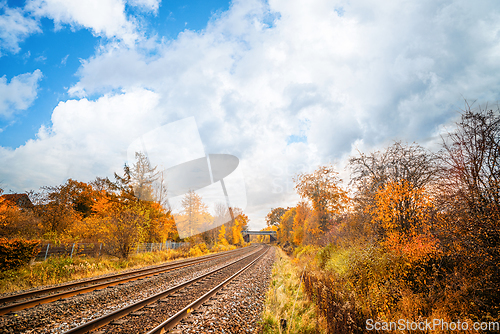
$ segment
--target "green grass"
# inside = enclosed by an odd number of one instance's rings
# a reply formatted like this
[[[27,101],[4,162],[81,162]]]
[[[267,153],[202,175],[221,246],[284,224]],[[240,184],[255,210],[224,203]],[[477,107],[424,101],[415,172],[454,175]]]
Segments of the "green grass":
[[[299,285],[303,268],[299,268],[281,249],[276,248],[276,260],[273,267],[271,284],[267,294],[261,322],[261,332],[265,334],[272,333],[312,333],[326,333],[323,322],[318,318],[314,304],[309,301]],[[283,331],[280,325],[280,319],[286,319],[287,323],[287,328]]]

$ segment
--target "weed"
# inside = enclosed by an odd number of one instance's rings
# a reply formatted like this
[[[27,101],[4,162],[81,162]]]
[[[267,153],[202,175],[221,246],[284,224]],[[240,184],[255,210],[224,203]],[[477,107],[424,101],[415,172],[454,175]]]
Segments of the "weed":
[[[263,334],[274,333],[302,333],[306,334],[311,333],[326,333],[324,321],[317,316],[316,309],[313,303],[307,299],[300,284],[302,272],[302,268],[299,269],[283,251],[277,248],[276,251],[277,256],[273,267],[271,284],[268,291],[260,325],[260,329]],[[286,319],[286,328],[282,328],[281,323],[281,319]]]

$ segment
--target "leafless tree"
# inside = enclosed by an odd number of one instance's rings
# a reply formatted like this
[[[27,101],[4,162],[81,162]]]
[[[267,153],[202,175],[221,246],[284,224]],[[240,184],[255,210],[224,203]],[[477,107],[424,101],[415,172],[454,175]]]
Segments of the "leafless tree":
[[[474,110],[466,101],[466,107],[461,116],[461,120],[457,124],[457,129],[443,138],[443,150],[442,159],[445,175],[441,180],[441,187],[443,191],[443,210],[455,224],[454,228],[459,228],[463,239],[468,240],[466,244],[476,252],[484,251],[498,253],[498,245],[500,241],[500,110],[497,105],[496,110],[479,106]]]
[[[420,188],[424,186],[431,186],[438,180],[440,171],[439,160],[437,156],[416,143],[408,144],[404,144],[400,142],[396,142],[383,151],[376,151],[369,154],[359,152],[359,156],[350,158],[348,165],[351,171],[351,180],[350,184],[356,187],[358,194],[358,199],[368,200],[369,198],[373,198],[373,194],[388,182],[399,182],[404,180],[410,183],[413,187]]]

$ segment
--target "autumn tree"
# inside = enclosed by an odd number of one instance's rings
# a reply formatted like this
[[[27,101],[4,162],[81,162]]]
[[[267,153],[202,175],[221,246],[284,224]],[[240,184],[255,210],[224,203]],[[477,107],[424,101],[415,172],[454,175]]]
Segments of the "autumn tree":
[[[220,231],[218,237],[218,243],[222,244],[223,245],[228,245],[228,241],[227,241],[225,236],[226,232],[225,226],[223,225],[221,225]]]
[[[417,188],[405,180],[398,182],[392,181],[387,183],[384,187],[379,189],[375,196],[375,203],[371,210],[372,218],[372,224],[381,230],[378,234],[381,238],[380,242],[385,248],[405,257],[410,262],[425,258],[429,256],[436,256],[439,243],[435,235],[432,233],[436,218],[436,209],[432,201],[431,197],[426,194],[424,187]]]
[[[430,226],[432,219],[434,207],[430,199],[425,193],[425,188],[417,188],[405,180],[398,182],[392,181],[388,183],[375,194],[375,204],[372,210],[373,220],[380,221],[380,225],[386,233],[394,232],[409,233],[422,233],[425,225]]]
[[[149,243],[160,242],[164,242],[168,240],[178,239],[178,235],[174,219],[170,211],[168,211],[156,201],[144,201],[140,200],[139,204],[141,208],[141,213],[144,217],[144,225],[145,241]]]
[[[333,215],[339,214],[345,210],[349,199],[345,190],[340,187],[342,181],[339,177],[333,166],[329,165],[325,166],[321,166],[315,171],[311,173],[302,173],[294,178],[295,188],[298,193],[302,198],[310,201],[315,212],[319,220],[319,225],[322,232],[326,232],[329,227],[329,222]]]
[[[307,235],[315,234],[310,229],[309,223],[311,222],[311,215],[312,213],[309,204],[303,201],[296,206],[296,214],[293,220],[293,227],[292,232],[293,236],[293,240],[292,240],[295,245],[302,245],[304,241]]]
[[[441,184],[452,197],[454,204],[453,208],[466,215],[469,222],[479,235],[489,235],[491,244],[498,244],[500,240],[500,227],[498,223],[500,219],[500,109],[495,110],[479,107],[477,111],[473,110],[467,105],[468,109],[463,113],[455,131],[443,139],[443,146],[445,150],[443,157],[447,176]]]
[[[58,239],[68,236],[68,231],[85,216],[89,214],[88,210],[91,209],[86,205],[92,205],[90,200],[86,194],[85,184],[69,179],[65,184],[57,186],[48,186],[42,187],[42,191],[38,193],[31,193],[30,196],[35,205],[34,212],[40,220],[43,231],[48,239]]]
[[[375,223],[370,213],[372,208],[376,205],[375,201],[378,193],[388,184],[411,185],[412,189],[426,189],[427,194],[436,193],[437,183],[441,174],[441,168],[437,154],[432,153],[415,143],[409,144],[404,144],[400,142],[396,142],[384,150],[367,154],[360,152],[358,156],[350,158],[348,166],[351,172],[351,183],[355,188],[354,204],[356,220],[351,220],[350,227],[359,231],[363,231],[367,234],[383,232],[383,228]],[[413,209],[411,201],[402,201],[397,204],[401,206],[401,212],[409,212]],[[368,230],[361,225],[371,224],[373,231]],[[355,226],[357,221],[359,226]]]
[[[84,218],[89,216],[92,212],[92,207],[96,199],[97,194],[91,185],[86,183],[77,181],[72,179],[68,179],[66,183],[60,187],[59,192],[66,193],[68,197],[67,198],[71,204],[74,210],[80,214]]]
[[[224,230],[224,239],[229,240],[228,237],[227,226],[231,226],[230,224],[232,223],[231,219],[231,215],[229,211],[229,209],[225,203],[216,203],[215,206],[214,222],[214,226],[220,226],[225,225]]]
[[[242,234],[243,226],[244,226],[242,221],[239,220],[241,219],[236,218],[234,224],[232,228],[232,236],[233,244],[235,245],[239,245],[244,244],[244,242]]]
[[[201,196],[197,194],[193,191],[189,191],[184,197],[181,202],[182,210],[180,214],[175,217],[178,229],[181,234],[192,236],[200,233],[200,231],[204,230],[204,225],[210,225],[213,219],[213,218],[208,211],[208,207],[202,200]]]
[[[84,223],[87,227],[88,237],[95,237],[99,242],[103,242],[112,254],[125,258],[136,248],[138,243],[144,241],[145,237],[145,221],[147,217],[144,214],[144,209],[138,201],[125,200],[114,194],[108,194],[100,197],[93,206],[94,214],[86,219]]]
[[[212,244],[216,243],[219,238],[220,231],[219,227],[224,224],[226,224],[226,226],[224,230],[227,235],[228,225],[227,223],[231,221],[230,214],[226,204],[220,202],[215,204],[214,209],[214,216],[208,221],[207,221],[204,229],[205,231],[200,234],[201,239],[207,244]],[[225,235],[226,240],[229,238]]]
[[[124,165],[123,176],[121,176],[116,173],[114,174],[116,187],[132,196],[134,196],[140,199],[150,201],[155,200],[155,195],[154,182],[159,178],[159,172],[156,171],[157,166],[153,167],[145,154],[141,152],[136,152],[135,155],[136,161],[131,167],[126,164]]]
[[[152,243],[175,239],[178,237],[175,221],[169,211],[166,211],[158,202],[141,200],[129,192],[127,188],[118,187],[107,179],[98,179],[90,185],[97,187],[93,192],[92,214],[81,220],[71,231],[75,238],[79,238],[87,241],[104,243],[110,253],[122,257],[126,257],[136,248],[138,243],[143,242]]]
[[[249,221],[250,221],[249,217],[240,209],[238,208],[234,208],[233,211],[236,214],[235,217],[239,222],[241,226],[241,230],[247,230]]]
[[[292,238],[293,224],[296,213],[296,208],[294,207],[286,211],[284,215],[281,218],[278,230],[277,231],[277,237],[279,242],[283,244],[288,243],[292,243]]]
[[[360,152],[358,156],[350,158],[348,165],[351,171],[351,185],[355,186],[357,190],[355,201],[356,205],[363,207],[372,204],[376,192],[388,182],[397,182],[404,181],[408,182],[417,188],[426,187],[430,189],[431,185],[435,184],[439,177],[441,172],[438,156],[428,151],[416,143],[408,144],[404,144],[400,142],[396,142],[382,151],[375,151],[368,154]]]
[[[133,165],[131,169],[131,181],[135,196],[143,200],[147,200],[151,201],[155,199],[155,193],[153,185],[157,180],[160,172],[156,171],[157,166],[153,167],[145,153],[141,152],[136,152],[135,155],[136,161]]]
[[[277,207],[279,208],[273,208],[270,213],[266,216],[266,224],[269,226],[278,226],[280,223],[281,218],[289,208],[285,209],[281,207]]]
[[[33,213],[32,208],[27,208],[19,207],[16,202],[10,200],[5,196],[1,196],[3,191],[0,187],[0,237],[5,237],[9,238],[16,237],[26,238],[28,239],[38,237],[40,232],[39,220]]]
[[[232,208],[234,220],[231,220],[227,225],[230,226],[232,233],[231,239],[231,243],[235,245],[244,243],[243,237],[241,232],[248,229],[248,222],[250,221],[249,217],[245,214],[241,208],[234,207]]]
[[[142,214],[144,217],[142,230],[145,242],[151,243],[174,239],[178,238],[178,232],[175,226],[175,221],[170,209],[165,208],[165,199],[166,186],[163,185],[157,190],[155,183],[159,178],[163,175],[156,171],[156,167],[152,166],[147,156],[141,152],[135,152],[136,161],[132,167],[125,165],[123,171],[123,177],[115,173],[115,182],[111,182],[107,179],[97,179],[94,183],[106,192],[117,196],[125,203],[136,203],[140,205]]]
[[[421,146],[415,143],[409,144],[404,144],[400,142],[396,142],[382,151],[375,151],[369,154],[359,152],[359,156],[349,158],[349,166],[351,170],[351,182],[362,188],[368,187],[374,193],[387,182],[394,181],[406,180],[417,188],[428,185],[436,180],[439,176],[439,162],[438,157],[425,149]]]
[[[466,102],[466,108],[462,113],[455,130],[443,137],[443,152],[442,159],[444,172],[440,182],[440,209],[443,217],[440,221],[439,234],[448,255],[459,268],[452,269],[460,272],[467,281],[476,282],[474,294],[480,297],[484,305],[498,305],[500,299],[490,292],[500,287],[498,265],[500,258],[500,109],[493,110],[487,106],[474,108]]]

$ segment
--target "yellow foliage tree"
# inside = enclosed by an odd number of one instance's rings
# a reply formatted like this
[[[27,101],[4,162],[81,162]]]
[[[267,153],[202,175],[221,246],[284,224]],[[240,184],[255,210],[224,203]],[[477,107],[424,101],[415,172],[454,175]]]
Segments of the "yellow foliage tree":
[[[308,224],[307,223],[311,215],[311,210],[307,202],[300,202],[296,208],[296,214],[293,220],[293,228],[292,232],[293,236],[293,243],[297,245],[302,245],[304,240],[304,235],[311,233],[308,228]]]
[[[292,238],[291,236],[292,234],[294,218],[296,214],[296,208],[294,207],[287,211],[282,215],[277,233],[278,240],[282,243],[291,242],[292,242]]]
[[[220,231],[218,237],[218,242],[223,245],[228,245],[228,242],[225,237],[226,231],[226,229],[224,225],[221,225]]]
[[[234,224],[232,228],[233,244],[235,245],[240,244],[244,244],[244,242],[242,234],[242,228],[243,226],[239,219],[235,219],[235,220]]]

